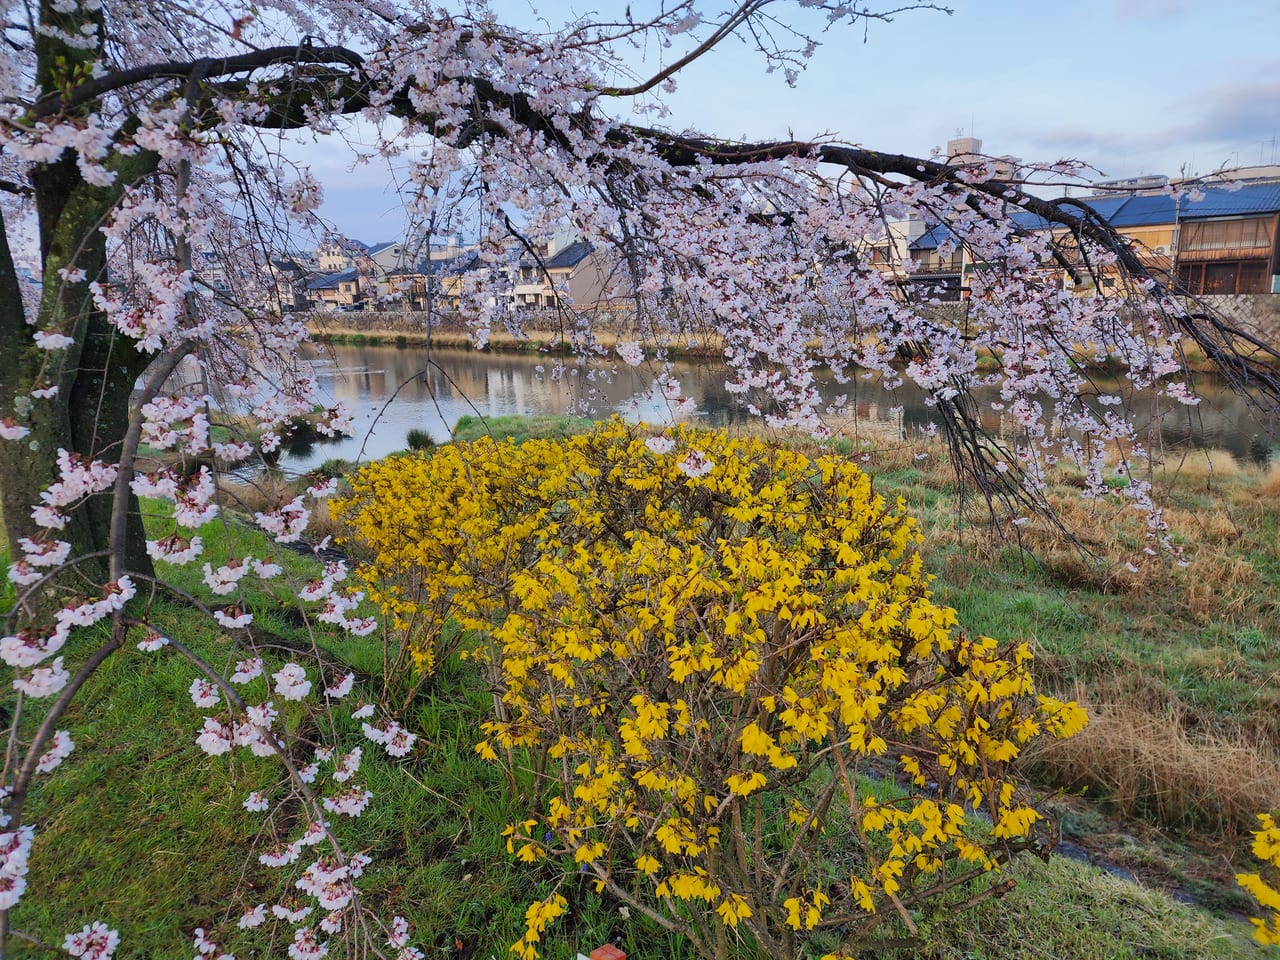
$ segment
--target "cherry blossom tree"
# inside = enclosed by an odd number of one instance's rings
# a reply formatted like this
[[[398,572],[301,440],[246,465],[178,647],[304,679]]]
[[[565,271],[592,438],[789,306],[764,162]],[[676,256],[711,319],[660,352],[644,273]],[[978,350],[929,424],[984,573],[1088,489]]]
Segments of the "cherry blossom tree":
[[[562,302],[564,322],[581,354],[600,362],[645,363],[639,344],[716,337],[731,371],[726,387],[777,424],[824,430],[815,379],[821,366],[839,380],[914,381],[930,393],[961,470],[1017,517],[1041,505],[1045,472],[1060,458],[1082,465],[1088,496],[1107,495],[1101,472],[1110,450],[1135,469],[1125,494],[1148,513],[1153,545],[1161,540],[1161,514],[1137,468],[1145,447],[1124,411],[1090,376],[1101,361],[1121,368],[1132,387],[1193,404],[1179,357],[1192,342],[1226,373],[1276,398],[1275,355],[1203,312],[1188,309],[1086,205],[1041,199],[1027,187],[1073,175],[1071,166],[1030,167],[1016,182],[998,178],[994,164],[959,165],[868,150],[833,138],[742,143],[666,128],[661,97],[688,65],[735,37],[758,49],[762,66],[793,82],[823,30],[907,14],[891,5],[746,0],[717,13],[691,0],[533,31],[505,27],[487,7],[337,0],[173,3],[168,0],[4,0],[0,117],[0,492],[17,596],[0,648],[31,723],[12,722],[4,772],[5,821],[0,839],[0,911],[21,898],[34,834],[22,811],[34,779],[51,773],[75,746],[59,724],[80,687],[116,651],[182,654],[193,663],[192,702],[212,712],[194,739],[211,756],[241,749],[279,757],[312,817],[304,833],[262,861],[288,865],[320,841],[334,848],[305,869],[302,887],[327,911],[329,927],[297,922],[290,955],[317,957],[343,910],[353,909],[361,860],[341,852],[324,814],[358,816],[371,797],[355,780],[360,748],[344,749],[322,797],[285,747],[271,700],[249,705],[236,688],[265,677],[253,651],[228,678],[149,627],[143,595],[164,590],[163,565],[201,562],[202,542],[192,531],[217,513],[216,474],[259,450],[272,451],[291,418],[321,409],[320,430],[349,428],[347,411],[326,405],[296,347],[307,335],[302,322],[272,306],[271,254],[313,234],[322,186],[283,149],[283,136],[340,137],[353,117],[375,132],[372,152],[397,161],[415,227],[445,235],[463,228],[479,238],[478,254],[447,297],[481,345],[497,325],[519,331],[507,270],[512,240],[531,254],[564,221],[614,258],[622,345],[613,357],[597,343],[592,315]],[[891,223],[915,217],[945,229],[946,242],[981,264],[965,311],[945,310],[913,276],[917,266],[891,243]],[[279,573],[269,557],[244,557],[204,572],[210,596],[183,598],[234,633],[252,616],[210,597],[235,597],[242,579]],[[328,622],[357,634],[372,631],[338,563],[300,595]],[[255,522],[282,543],[298,540],[327,483],[258,511]],[[315,665],[288,663],[271,677],[270,692],[282,701],[346,696],[351,677],[318,684]],[[1016,429],[1012,439],[985,435],[972,390],[994,384]],[[394,757],[405,753],[413,735],[369,707],[365,734]],[[119,938],[98,923],[66,938],[73,956],[108,957]],[[106,623],[106,641],[77,663],[58,656],[71,632]],[[1114,296],[1077,296],[1056,281],[1105,273],[1120,278]],[[138,497],[172,501],[172,528],[149,540]],[[143,475],[135,469],[139,443],[174,452],[182,466]],[[249,413],[243,435],[213,436],[210,421],[231,401]],[[634,50],[661,49],[660,65],[637,77]],[[230,279],[226,291],[196,282],[202,262]],[[397,920],[377,943],[407,951],[407,932]],[[655,376],[674,403],[681,395],[659,357]],[[979,356],[998,356],[996,372],[980,372]],[[199,933],[196,950],[212,954],[216,945]],[[180,365],[196,372],[174,388]]]

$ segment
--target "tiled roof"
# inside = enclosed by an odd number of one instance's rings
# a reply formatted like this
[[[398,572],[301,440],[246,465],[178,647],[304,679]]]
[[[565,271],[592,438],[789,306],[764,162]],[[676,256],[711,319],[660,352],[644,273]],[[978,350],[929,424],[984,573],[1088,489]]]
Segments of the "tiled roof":
[[[547,270],[559,268],[566,268],[574,266],[586,257],[592,250],[592,246],[585,241],[577,241],[557,252],[543,263]]]
[[[1084,198],[1082,202],[1086,203],[1117,228],[1167,224],[1180,220],[1214,217],[1239,216],[1280,212],[1280,183],[1245,185],[1233,191],[1224,187],[1201,187],[1199,200],[1185,194],[1179,200],[1166,194],[1154,194]]]
[[[311,290],[330,289],[337,288],[340,283],[355,280],[357,276],[357,272],[353,267],[339,272],[319,275],[310,279],[306,283],[306,289]]]

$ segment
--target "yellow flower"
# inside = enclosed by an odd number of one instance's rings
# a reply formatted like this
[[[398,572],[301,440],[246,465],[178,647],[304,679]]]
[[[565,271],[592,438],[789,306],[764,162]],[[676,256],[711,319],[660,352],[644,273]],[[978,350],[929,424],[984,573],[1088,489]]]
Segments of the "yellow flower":
[[[739,895],[735,893],[725,898],[715,909],[726,926],[736,927],[739,921],[752,916],[752,911],[746,901]]]
[[[476,752],[521,782],[530,757],[545,758],[538,781],[546,815],[509,828],[505,838],[512,855],[533,863],[548,854],[533,838],[553,829],[581,864],[633,860],[648,904],[658,911],[735,926],[751,916],[749,903],[777,905],[748,886],[760,856],[743,814],[755,807],[788,811],[782,835],[799,839],[797,876],[829,876],[819,837],[836,809],[854,809],[860,829],[851,838],[876,866],[843,892],[861,911],[874,912],[878,891],[897,892],[914,871],[934,872],[955,858],[992,870],[994,842],[976,839],[965,805],[996,807],[995,840],[1024,836],[1038,817],[1003,769],[1039,736],[1069,737],[1088,721],[1081,707],[1036,692],[1029,646],[960,634],[954,610],[934,603],[920,550],[921,532],[901,501],[876,495],[869,476],[844,458],[808,458],[768,443],[680,426],[663,431],[677,446],[671,457],[656,458],[646,446],[646,431],[615,420],[566,441],[452,443],[428,457],[405,457],[370,465],[353,477],[351,495],[337,504],[369,558],[355,573],[418,672],[435,670],[452,644],[465,643],[467,662],[495,692],[498,713],[484,724]],[[813,788],[901,742],[917,745],[897,760],[910,785],[889,803],[856,796],[821,804]],[[784,923],[797,932],[817,929],[830,902],[823,890],[807,889],[782,903]],[[558,900],[538,901],[514,953],[531,959]],[[1280,861],[1280,835],[1268,817],[1254,844],[1259,858]],[[675,465],[693,448],[712,466],[702,478],[687,478]],[[722,835],[746,868],[728,873],[714,865]],[[945,806],[919,793],[931,778],[958,800]],[[1241,881],[1269,904],[1275,889],[1260,878]]]
[[[744,797],[761,788],[767,783],[767,779],[763,773],[756,771],[745,774],[734,774],[726,778],[726,783],[729,787],[731,792]]]
[[[637,869],[646,874],[651,875],[657,872],[662,867],[657,859],[647,854],[637,857],[635,862]]]

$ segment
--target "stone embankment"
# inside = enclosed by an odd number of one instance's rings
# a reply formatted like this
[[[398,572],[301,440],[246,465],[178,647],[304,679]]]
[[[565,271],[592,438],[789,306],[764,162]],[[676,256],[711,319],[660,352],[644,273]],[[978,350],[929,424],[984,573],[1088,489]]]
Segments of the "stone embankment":
[[[1211,296],[1201,298],[1199,303],[1211,309],[1230,325],[1250,334],[1274,349],[1280,350],[1280,294],[1259,294],[1255,295]]]
[[[318,340],[395,345],[424,344],[446,347],[468,347],[472,345],[471,335],[464,324],[455,317],[418,311],[354,311],[337,313],[319,312],[308,315],[308,325]],[[1213,311],[1229,325],[1280,351],[1280,294],[1206,296],[1187,302],[1189,310]],[[570,346],[573,330],[561,315],[548,311],[529,315],[524,322],[522,337],[496,328],[490,338],[491,347],[498,350],[539,351]],[[609,350],[621,340],[631,338],[617,313],[612,313],[593,328],[600,345]],[[956,322],[963,319],[968,304],[961,302],[936,304],[931,307],[941,321]],[[701,343],[678,350],[681,355],[716,355],[718,343],[708,336]]]

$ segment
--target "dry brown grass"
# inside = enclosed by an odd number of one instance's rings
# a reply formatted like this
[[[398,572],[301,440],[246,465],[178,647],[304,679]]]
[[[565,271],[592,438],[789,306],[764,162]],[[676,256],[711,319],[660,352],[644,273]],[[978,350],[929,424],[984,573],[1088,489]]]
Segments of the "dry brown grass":
[[[1148,817],[1162,824],[1228,835],[1254,827],[1257,811],[1280,809],[1280,749],[1264,736],[1243,730],[1209,733],[1197,732],[1191,719],[1176,705],[1161,706],[1138,699],[1098,699],[1080,690],[1077,695],[1089,713],[1090,723],[1080,734],[1065,741],[1038,742],[1026,757],[1044,779],[1073,790],[1085,789],[1108,800],[1126,817]]]
[[[1228,510],[1221,503],[1211,508],[1187,510],[1174,507],[1166,508],[1164,512],[1164,518],[1169,525],[1170,532],[1175,538],[1194,543],[1219,545],[1235,541],[1240,537],[1241,531]]]
[[[1176,579],[1179,589],[1181,604],[1192,619],[1201,624],[1234,619],[1249,609],[1258,599],[1259,579],[1252,563],[1244,557],[1211,550],[1206,547],[1193,553],[1187,566]]]
[[[1263,477],[1257,488],[1258,496],[1272,499],[1280,497],[1280,462],[1272,465]]]
[[[275,473],[260,473],[251,479],[225,478],[219,484],[220,503],[224,508],[238,513],[251,515],[256,512],[264,512],[286,502],[296,495],[296,486]]]
[[[346,524],[333,517],[329,509],[329,500],[324,500],[316,504],[307,531],[308,540],[321,541],[330,536],[334,545],[344,540],[350,532]]]
[[[1247,468],[1241,465],[1229,451],[1217,449],[1203,449],[1173,452],[1169,453],[1156,472],[1157,480],[1167,485],[1185,482],[1210,483],[1222,481],[1240,476]]]
[[[220,502],[223,508],[250,522],[254,513],[266,511],[288,501],[302,491],[306,484],[296,481],[289,481],[276,474],[260,474],[251,480],[224,479],[219,486]],[[336,541],[347,532],[347,526],[331,516],[327,499],[311,503],[312,513],[305,538],[308,543],[321,542],[327,535]]]

